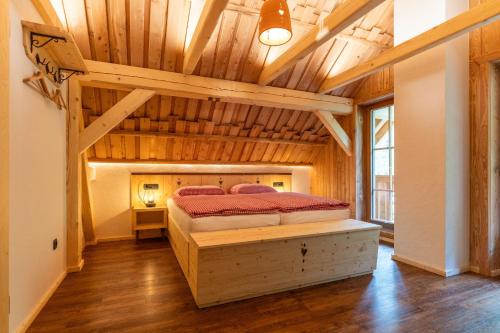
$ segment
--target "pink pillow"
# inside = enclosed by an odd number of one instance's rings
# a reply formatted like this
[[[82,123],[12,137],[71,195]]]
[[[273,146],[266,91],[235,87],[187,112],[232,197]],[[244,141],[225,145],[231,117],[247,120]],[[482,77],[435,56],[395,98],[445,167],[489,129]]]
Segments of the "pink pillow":
[[[182,187],[178,189],[174,192],[174,196],[178,197],[198,195],[224,195],[225,191],[221,188],[217,186],[207,185],[203,186],[188,186]]]
[[[232,187],[231,186],[230,193],[233,194],[249,194],[268,193],[277,192],[274,188],[266,185],[256,184],[239,184]]]

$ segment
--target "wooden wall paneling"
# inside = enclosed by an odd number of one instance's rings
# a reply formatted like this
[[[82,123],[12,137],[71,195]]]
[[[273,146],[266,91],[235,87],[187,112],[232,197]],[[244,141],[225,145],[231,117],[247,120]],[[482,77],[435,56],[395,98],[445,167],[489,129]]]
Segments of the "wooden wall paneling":
[[[371,104],[376,103],[385,99],[392,98],[394,93],[394,80],[393,67],[391,66],[381,71],[371,75],[363,80],[358,89],[354,97],[356,105],[367,105]]]
[[[0,60],[0,100],[0,154],[4,160],[0,165],[0,331],[5,332],[9,332],[9,310],[10,306],[9,293],[9,188],[9,148],[10,144],[9,137],[9,112],[10,106],[9,102],[10,94],[9,82],[10,42],[10,35],[9,0],[0,0]]]
[[[284,191],[290,191],[292,187],[292,175],[289,173],[276,174],[260,173],[251,174],[211,173],[200,174],[192,173],[193,174],[186,173],[172,174],[166,173],[164,174],[131,174],[131,206],[139,207],[143,205],[138,195],[141,190],[144,183],[154,183],[159,184],[159,188],[157,200],[157,205],[164,204],[169,197],[171,197],[178,188],[186,186],[211,185],[219,186],[228,192],[232,186],[243,183],[254,184],[258,182],[264,185],[273,186],[273,182],[284,182]]]
[[[68,271],[79,271],[83,265],[82,252],[83,248],[82,239],[82,211],[81,207],[82,197],[81,189],[82,177],[82,163],[79,148],[79,122],[81,110],[81,87],[79,83],[75,78],[70,78],[68,86],[68,110],[69,114],[67,128],[68,135],[67,150],[67,192],[66,196],[67,204],[67,263]]]
[[[491,202],[492,216],[491,218],[493,259],[492,262],[492,270],[491,275],[500,275],[500,64],[496,64],[494,68],[492,90],[492,102],[490,118],[491,124],[490,139],[491,163],[490,161],[491,183]]]
[[[493,130],[498,122],[498,104],[494,104],[498,95],[498,85],[495,90],[496,76],[495,65],[500,59],[500,36],[499,32],[500,22],[497,21],[470,34],[470,54],[471,58],[470,69],[470,155],[470,251],[471,269],[484,275],[498,275],[500,271],[500,230],[498,218],[495,222],[494,210],[495,200],[497,205],[499,199],[494,197],[494,183],[500,177],[494,172],[495,152],[499,148],[494,146],[495,138]],[[492,4],[496,1],[486,1],[470,0],[470,6],[476,8],[481,5]]]

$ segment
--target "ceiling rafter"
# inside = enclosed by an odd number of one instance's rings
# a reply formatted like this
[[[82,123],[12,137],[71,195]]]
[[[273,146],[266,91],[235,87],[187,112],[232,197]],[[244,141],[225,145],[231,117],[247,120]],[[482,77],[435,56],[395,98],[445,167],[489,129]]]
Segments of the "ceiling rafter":
[[[184,58],[183,69],[183,74],[192,74],[212,34],[216,27],[220,17],[229,1],[230,0],[206,0],[193,36],[187,50]]]
[[[324,81],[320,88],[320,93],[327,93],[337,88],[342,87],[381,70],[425,51],[453,39],[500,18],[500,1],[490,1],[479,5],[417,36],[382,53],[369,61],[365,62]]]
[[[337,34],[341,32],[384,1],[385,0],[348,0],[337,8],[310,31],[307,33],[272,62],[264,66],[258,81],[259,85],[266,85],[290,68],[300,60],[318,48]]]

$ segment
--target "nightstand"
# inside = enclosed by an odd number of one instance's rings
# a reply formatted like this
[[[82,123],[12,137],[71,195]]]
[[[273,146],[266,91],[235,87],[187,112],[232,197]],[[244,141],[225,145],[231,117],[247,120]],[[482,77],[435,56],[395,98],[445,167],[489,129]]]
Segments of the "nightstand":
[[[141,206],[143,207],[132,207],[131,211],[132,213],[132,229],[136,235],[136,239],[138,239],[140,230],[150,230],[157,229],[161,230],[162,236],[165,237],[165,229],[167,228],[168,218],[168,210],[166,206],[148,207]]]

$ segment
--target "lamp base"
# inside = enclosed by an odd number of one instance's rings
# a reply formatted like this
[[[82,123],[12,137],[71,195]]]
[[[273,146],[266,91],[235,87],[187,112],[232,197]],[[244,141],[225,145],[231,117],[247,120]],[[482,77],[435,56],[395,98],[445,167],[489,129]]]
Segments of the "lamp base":
[[[156,206],[156,203],[152,202],[154,203],[148,203],[144,204],[147,206],[145,207],[151,208]]]

